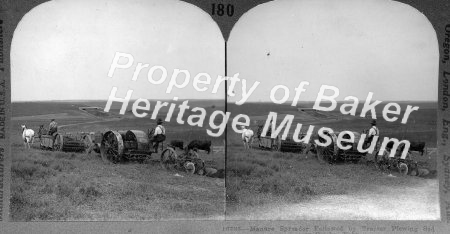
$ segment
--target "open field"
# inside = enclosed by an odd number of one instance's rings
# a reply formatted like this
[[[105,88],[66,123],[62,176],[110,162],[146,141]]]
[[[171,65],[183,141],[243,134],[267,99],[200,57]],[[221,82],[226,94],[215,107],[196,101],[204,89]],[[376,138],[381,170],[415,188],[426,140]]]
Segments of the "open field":
[[[196,175],[191,175],[181,171],[163,169],[159,163],[160,154],[152,154],[152,158],[141,164],[137,162],[106,163],[96,154],[43,151],[38,149],[38,141],[30,151],[23,148],[20,125],[25,123],[36,132],[40,124],[48,125],[50,118],[56,118],[60,128],[60,133],[92,132],[110,130],[129,130],[133,129],[146,131],[156,126],[155,121],[148,118],[136,118],[131,115],[120,116],[115,108],[109,115],[97,114],[94,110],[82,111],[78,107],[95,106],[103,107],[101,103],[71,102],[44,103],[34,102],[32,103],[13,103],[13,114],[11,131],[12,153],[11,219],[15,221],[48,220],[162,220],[185,219],[224,219],[225,197],[225,183],[223,178],[214,178]],[[173,121],[165,124],[167,137],[166,142],[176,139],[182,140],[187,144],[190,140],[199,139],[212,140],[212,146],[223,146],[224,138],[214,138],[207,136],[205,128],[180,125]],[[224,152],[214,152],[210,154],[200,151],[200,156],[210,168],[224,169]],[[161,112],[162,119],[165,113]]]
[[[426,177],[404,176],[393,170],[392,176],[375,168],[372,156],[363,157],[357,164],[344,162],[335,164],[320,163],[313,153],[297,153],[266,151],[254,149],[247,152],[243,150],[241,136],[229,129],[227,137],[227,219],[233,220],[238,219],[261,220],[284,219],[358,219],[381,220],[386,219],[409,220],[413,219],[426,220],[437,220],[440,216],[439,212],[438,185],[436,178],[436,103],[419,103],[421,110],[412,114],[407,124],[389,123],[382,120],[381,111],[377,117],[381,137],[387,136],[414,141],[425,141],[429,151],[423,156],[416,152],[412,152],[413,159],[418,161],[418,166],[433,172]],[[315,132],[320,127],[329,127],[336,131],[349,130],[359,132],[370,127],[370,120],[352,116],[343,116],[338,112],[314,112],[302,111],[287,105],[276,105],[268,103],[251,103],[240,106],[230,105],[229,110],[233,113],[237,111],[249,115],[251,120],[256,120],[265,121],[270,110],[278,113],[277,125],[279,124],[286,114],[296,115],[289,136],[293,133],[296,123],[303,123],[302,133],[307,131],[309,125],[316,126]],[[256,125],[252,122],[251,128],[256,132]],[[399,103],[404,106],[409,103]]]
[[[428,152],[423,156],[413,151],[413,158],[418,161],[420,167],[429,169],[432,173],[425,178],[401,175],[392,171],[393,177],[374,168],[371,156],[364,158],[355,164],[351,163],[325,164],[318,161],[313,153],[304,154],[266,151],[255,149],[249,152],[243,151],[241,136],[228,128],[227,137],[227,179],[190,175],[183,172],[163,170],[159,164],[158,155],[142,164],[135,162],[125,162],[117,164],[104,163],[97,154],[51,152],[36,149],[24,150],[20,134],[20,125],[24,123],[36,130],[40,124],[48,125],[50,118],[56,118],[61,127],[59,132],[68,133],[135,129],[144,131],[155,126],[155,121],[148,118],[135,118],[129,108],[124,116],[118,114],[119,105],[114,105],[110,113],[106,114],[90,109],[82,112],[82,107],[104,107],[105,102],[75,102],[13,103],[12,134],[12,157],[11,218],[15,221],[44,220],[161,220],[184,219],[406,219],[439,220],[438,191],[436,176],[436,105],[432,103],[418,103],[421,110],[412,114],[407,124],[382,122],[381,112],[377,110],[378,127],[382,136],[426,142]],[[309,125],[329,127],[337,131],[348,130],[359,132],[369,127],[370,120],[352,116],[342,116],[339,111],[327,112],[310,111],[311,103],[304,103],[302,107],[264,103],[248,103],[242,106],[228,105],[232,117],[238,114],[248,114],[252,120],[251,127],[256,131],[254,120],[265,121],[269,110],[278,113],[278,124],[287,113],[295,116],[291,135],[296,123],[303,123],[302,133],[306,131]],[[203,106],[207,112],[205,124],[201,127],[192,127],[186,124],[178,125],[175,120],[166,123],[168,140],[183,140],[185,144],[194,139],[209,139],[214,146],[224,146],[224,137],[215,138],[207,135],[209,115],[215,110],[224,107],[220,103],[192,102],[191,106]],[[225,169],[225,152],[206,153],[200,152],[207,165],[220,169]],[[167,112],[160,112],[159,117],[164,118]],[[407,194],[394,196],[402,191]],[[411,103],[399,103],[402,107]],[[414,194],[418,194],[422,199],[418,199]]]

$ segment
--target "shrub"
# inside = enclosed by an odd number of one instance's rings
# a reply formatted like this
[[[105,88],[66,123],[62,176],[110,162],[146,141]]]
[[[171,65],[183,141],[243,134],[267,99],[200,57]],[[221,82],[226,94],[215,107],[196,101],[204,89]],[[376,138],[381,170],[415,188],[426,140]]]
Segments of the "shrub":
[[[279,176],[275,177],[272,177],[268,179],[260,186],[259,191],[261,193],[271,193],[275,195],[283,195],[289,192],[291,188],[290,182],[285,180],[287,179]]]
[[[90,186],[86,188],[81,188],[79,191],[79,193],[83,195],[87,198],[94,198],[102,196],[102,193],[98,191],[95,187],[91,186]]]
[[[13,163],[11,170],[13,174],[13,176],[15,176],[26,179],[31,178],[38,169],[41,166],[27,162],[20,162],[18,163]]]
[[[295,193],[309,196],[314,195],[317,193],[311,188],[307,185],[306,186],[298,187],[296,187],[294,191]]]
[[[10,200],[11,211],[12,210],[14,210],[21,209],[28,205],[29,203],[28,199],[27,199],[25,194],[24,193],[16,192],[14,189]]]
[[[56,187],[56,194],[61,197],[68,197],[74,193],[75,191],[73,187],[66,184],[58,184]]]
[[[229,203],[239,203],[239,201],[240,201],[238,196],[235,192],[231,191],[229,191],[228,193],[227,191],[226,198],[226,202]]]
[[[271,164],[270,167],[271,169],[277,172],[281,170],[280,169],[281,167],[279,163],[275,162]]]
[[[42,165],[44,167],[49,167],[49,166],[51,163],[49,160],[37,159],[34,161],[34,164]]]

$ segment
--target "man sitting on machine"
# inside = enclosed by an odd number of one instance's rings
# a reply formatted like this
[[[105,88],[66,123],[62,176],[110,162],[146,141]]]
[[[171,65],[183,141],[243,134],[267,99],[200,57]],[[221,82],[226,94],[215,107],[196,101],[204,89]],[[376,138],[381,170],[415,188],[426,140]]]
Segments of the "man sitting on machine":
[[[55,120],[56,119],[51,119],[51,121],[49,125],[49,130],[48,135],[51,135],[52,136],[53,144],[54,142],[55,141],[58,129],[58,125]]]
[[[159,118],[157,121],[157,125],[155,129],[154,130],[153,136],[149,136],[150,138],[150,142],[154,149],[155,153],[158,153],[158,148],[160,143],[166,140],[165,132],[166,133],[164,126],[162,125],[163,123],[162,119]]]

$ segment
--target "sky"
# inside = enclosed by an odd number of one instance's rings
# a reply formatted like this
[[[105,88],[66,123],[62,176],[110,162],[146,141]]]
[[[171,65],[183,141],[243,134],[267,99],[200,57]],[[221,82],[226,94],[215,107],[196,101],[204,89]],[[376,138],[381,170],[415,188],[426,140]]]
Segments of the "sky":
[[[277,85],[283,85],[289,88],[289,100],[293,100],[295,87],[302,81],[310,82],[305,93],[301,94],[300,101],[314,101],[319,93],[319,88],[323,85],[333,86],[339,89],[337,100],[343,100],[347,96],[355,96],[361,101],[365,100],[369,92],[373,92],[373,99],[384,101],[437,101],[438,79],[438,65],[439,55],[436,34],[430,22],[422,13],[408,5],[392,1],[316,0],[279,0],[259,5],[243,15],[232,30],[227,44],[228,50],[228,76],[239,72],[239,78],[246,79],[247,86],[257,81],[261,82],[248,101],[270,101],[270,90]],[[236,97],[229,97],[228,101],[233,102],[241,99],[241,91],[236,91]],[[275,97],[280,100],[284,92],[280,91]],[[240,90],[241,85],[235,87]],[[325,94],[331,95],[332,91]]]
[[[128,90],[133,90],[132,99],[144,98],[149,99],[171,99],[176,96],[182,99],[224,99],[224,87],[215,94],[211,93],[212,83],[207,91],[199,92],[192,87],[192,79],[199,73],[208,73],[214,81],[217,76],[225,74],[224,39],[217,25],[206,12],[195,6],[181,1],[169,0],[79,0],[75,1],[62,0],[46,2],[34,8],[24,16],[15,30],[11,50],[12,101],[71,100],[107,100],[113,87],[117,87],[117,97],[125,97]],[[167,95],[166,90],[174,69],[188,70],[192,78],[187,87],[174,90]],[[112,78],[107,76],[116,52],[131,54],[134,59],[130,68],[116,70]],[[168,78],[161,84],[153,84],[148,81],[147,76],[149,68],[157,65],[162,66],[167,70]],[[136,82],[131,80],[138,62],[150,65],[142,70]],[[157,71],[155,77],[162,76]],[[126,59],[119,62],[126,63]],[[184,77],[180,75],[180,80]]]

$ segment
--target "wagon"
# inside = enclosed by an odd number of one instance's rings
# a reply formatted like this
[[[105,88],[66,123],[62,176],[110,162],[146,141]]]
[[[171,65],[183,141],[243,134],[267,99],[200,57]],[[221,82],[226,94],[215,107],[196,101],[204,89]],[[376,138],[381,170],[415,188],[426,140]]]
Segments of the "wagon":
[[[260,149],[267,150],[285,152],[302,153],[305,149],[309,149],[308,144],[300,143],[296,142],[292,140],[292,136],[288,136],[285,141],[281,139],[280,135],[279,135],[275,138],[271,138],[270,136],[270,132],[268,132],[266,136],[261,136],[263,129],[263,125],[260,124],[256,130],[256,136],[253,144],[256,143]],[[305,135],[303,135],[299,137],[301,138]]]
[[[282,140],[279,135],[275,138],[267,137],[263,137],[261,136],[256,140],[259,148],[261,149],[275,151],[283,152],[300,153],[307,153],[309,150],[308,144],[296,142],[290,137],[287,137],[286,140]]]
[[[281,147],[281,141],[279,136],[276,138],[272,138],[269,136],[264,137],[262,136],[258,136],[256,139],[258,146],[260,149],[276,151],[279,151]]]
[[[277,151],[280,149],[281,143],[280,137],[278,136],[275,138],[271,138],[270,135],[270,131],[266,136],[262,136],[263,126],[260,122],[257,129],[255,129],[256,135],[252,144],[257,143],[260,149]]]
[[[355,137],[353,143],[347,143],[343,142],[342,144],[344,147],[351,146],[349,149],[345,150],[342,149],[337,146],[337,136],[340,133],[331,133],[330,136],[332,140],[331,144],[325,146],[321,146],[316,143],[314,144],[318,160],[324,162],[333,163],[342,161],[346,162],[350,161],[355,163],[359,161],[361,158],[365,157],[367,153],[363,153],[357,150],[357,145],[360,139],[361,134],[357,132],[352,132]],[[327,141],[323,138],[318,136],[318,140],[320,143],[324,143]],[[350,135],[347,133],[343,135],[343,139],[350,139]]]
[[[57,133],[54,135],[41,135],[40,138],[40,148],[43,149],[56,151],[73,152],[84,152],[86,149],[86,145],[81,136],[77,136],[67,135],[61,133]]]

